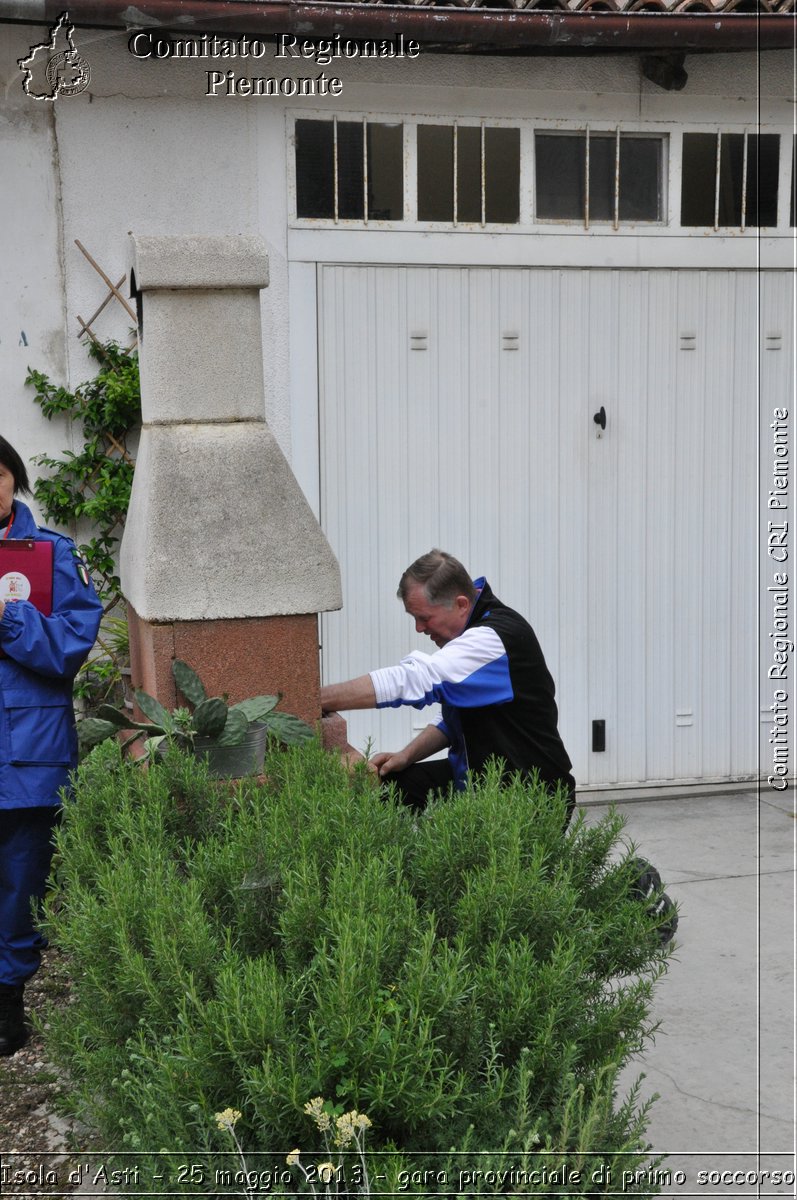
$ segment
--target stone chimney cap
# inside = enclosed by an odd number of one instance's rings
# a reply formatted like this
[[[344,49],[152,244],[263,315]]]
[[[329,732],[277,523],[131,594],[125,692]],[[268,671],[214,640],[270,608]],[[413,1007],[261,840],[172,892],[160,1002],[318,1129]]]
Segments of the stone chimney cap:
[[[267,248],[263,239],[256,236],[138,236],[130,234],[128,261],[132,298],[141,292],[156,289],[205,289],[266,288],[269,281]]]

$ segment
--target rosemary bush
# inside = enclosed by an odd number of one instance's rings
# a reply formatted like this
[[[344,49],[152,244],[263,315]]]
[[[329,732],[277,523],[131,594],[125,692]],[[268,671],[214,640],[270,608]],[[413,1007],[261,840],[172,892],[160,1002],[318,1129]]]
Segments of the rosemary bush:
[[[487,1175],[467,1184],[471,1194],[512,1192],[488,1171],[544,1165],[548,1174],[537,1189],[525,1183],[521,1193],[583,1195],[616,1191],[620,1174],[646,1162],[646,1105],[616,1096],[616,1074],[651,1034],[650,993],[667,960],[646,907],[628,897],[632,850],[620,847],[621,817],[611,814],[589,829],[580,817],[562,834],[563,805],[520,783],[503,788],[496,774],[466,793],[436,803],[419,819],[381,795],[364,769],[351,776],[315,743],[268,753],[265,783],[247,779],[234,791],[213,786],[202,764],[174,751],[146,773],[123,761],[115,744],[105,742],[91,753],[77,773],[77,796],[59,832],[53,892],[48,900],[47,933],[71,956],[76,1002],[50,1017],[49,1051],[68,1073],[72,1110],[114,1150],[190,1152],[209,1194],[227,1194],[216,1173],[228,1160],[230,1142],[213,1118],[221,1110],[241,1112],[235,1132],[248,1163],[282,1164],[295,1146],[312,1151],[319,1137],[305,1107],[313,1097],[327,1097],[332,1115],[354,1108],[369,1118],[368,1150],[384,1152],[369,1164],[371,1195],[397,1190],[400,1171],[435,1170],[449,1182],[406,1187],[413,1194],[454,1193],[458,1171],[476,1166]],[[198,1184],[172,1176],[168,1183],[177,1194]],[[557,1166],[571,1173],[559,1188],[549,1181]],[[275,1192],[297,1190],[277,1179]]]

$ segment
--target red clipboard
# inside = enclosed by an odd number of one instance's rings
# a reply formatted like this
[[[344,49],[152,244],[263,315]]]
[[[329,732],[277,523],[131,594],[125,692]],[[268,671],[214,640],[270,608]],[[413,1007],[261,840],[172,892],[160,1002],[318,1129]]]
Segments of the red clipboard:
[[[28,599],[45,617],[51,615],[53,592],[53,542],[30,539],[7,539],[0,542],[0,599],[5,603]],[[0,657],[6,657],[5,653],[0,645]]]

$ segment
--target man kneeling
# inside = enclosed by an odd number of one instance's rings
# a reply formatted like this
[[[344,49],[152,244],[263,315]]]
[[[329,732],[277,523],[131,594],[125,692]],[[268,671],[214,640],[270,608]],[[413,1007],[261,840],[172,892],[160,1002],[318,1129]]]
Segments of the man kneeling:
[[[445,791],[452,782],[458,791],[465,788],[468,771],[478,776],[492,757],[502,762],[507,776],[517,773],[530,779],[535,772],[553,794],[560,785],[566,793],[568,822],[576,799],[570,760],[559,735],[554,683],[530,623],[496,597],[484,577],[473,581],[463,565],[451,555],[435,548],[415,561],[401,576],[398,593],[418,632],[428,635],[439,649],[434,655],[415,650],[395,666],[378,669],[358,678],[321,688],[321,711],[441,704],[442,721],[428,726],[401,751],[376,753],[369,761],[385,782],[395,782],[403,802],[417,809],[425,807],[430,792]],[[448,746],[448,760],[426,760]]]

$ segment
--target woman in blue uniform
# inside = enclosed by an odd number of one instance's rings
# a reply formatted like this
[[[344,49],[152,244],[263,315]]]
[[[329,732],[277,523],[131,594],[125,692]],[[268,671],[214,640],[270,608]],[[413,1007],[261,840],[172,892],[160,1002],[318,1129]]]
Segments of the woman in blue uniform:
[[[95,642],[103,610],[78,551],[70,539],[37,526],[29,508],[16,497],[30,492],[27,470],[16,450],[0,435],[0,539],[30,539],[52,543],[52,611],[47,617],[28,599],[2,599],[9,594],[0,573],[0,839],[0,1055],[11,1055],[28,1040],[23,1005],[24,984],[39,967],[41,943],[32,915],[33,902],[42,899],[52,856],[52,834],[64,789],[77,762],[77,742],[72,701],[72,682]]]

